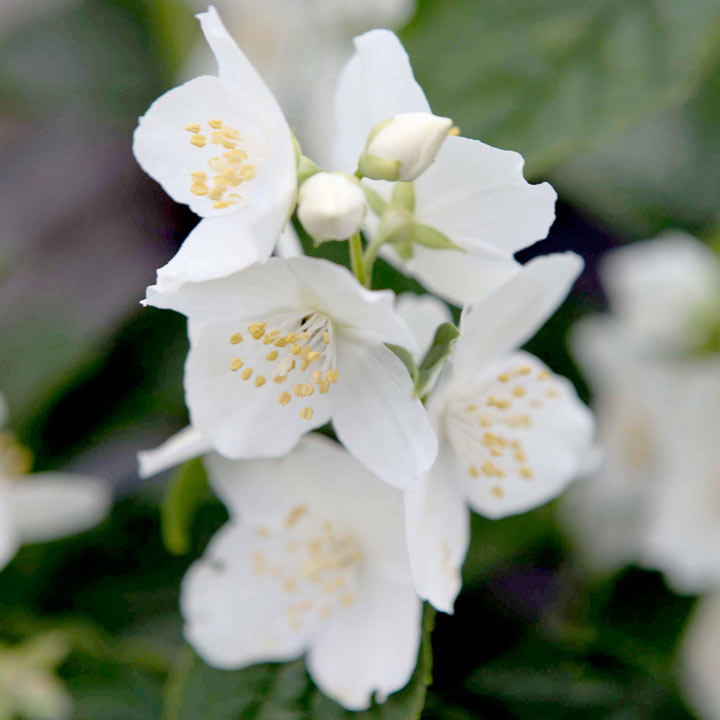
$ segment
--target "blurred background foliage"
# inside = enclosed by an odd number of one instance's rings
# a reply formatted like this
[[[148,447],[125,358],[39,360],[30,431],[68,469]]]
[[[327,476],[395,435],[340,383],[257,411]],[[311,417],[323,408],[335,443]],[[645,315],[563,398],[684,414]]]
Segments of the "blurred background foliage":
[[[56,544],[27,546],[0,576],[0,634],[11,642],[48,629],[62,633],[72,651],[60,670],[75,701],[77,720],[289,718],[346,716],[317,695],[299,664],[227,675],[206,669],[183,648],[177,600],[181,574],[225,518],[219,505],[200,492],[187,555],[172,557],[162,544],[159,507],[166,479],[141,485],[135,473],[135,450],[153,446],[186,423],[180,376],[187,345],[181,318],[137,305],[156,268],[168,260],[195,220],[136,168],[129,143],[137,118],[154,98],[174,84],[183,62],[201,35],[189,9],[178,0],[10,0],[0,6],[0,138],[4,180],[0,194],[0,388],[10,401],[11,425],[35,452],[37,469],[65,467],[111,477],[120,500],[111,518],[97,530]],[[558,218],[548,239],[521,254],[523,260],[543,252],[574,249],[588,265],[570,300],[530,344],[531,350],[588,392],[566,349],[566,330],[581,314],[604,306],[596,275],[597,261],[608,248],[679,226],[707,239],[716,237],[720,211],[720,6],[713,0],[419,0],[416,17],[400,35],[436,112],[452,116],[465,135],[525,154],[529,179],[549,179],[559,191]],[[677,639],[694,601],[671,594],[658,574],[632,569],[602,581],[584,576],[555,521],[553,505],[497,523],[474,516],[472,547],[455,616],[438,616],[433,637],[434,677],[423,717],[439,720],[585,717],[611,720],[691,717],[680,698],[675,673]],[[423,664],[407,691],[371,716],[397,720],[415,716],[424,692]],[[381,262],[375,275],[376,286],[422,291]],[[345,248],[329,242],[316,252],[306,241],[306,251],[346,262]]]

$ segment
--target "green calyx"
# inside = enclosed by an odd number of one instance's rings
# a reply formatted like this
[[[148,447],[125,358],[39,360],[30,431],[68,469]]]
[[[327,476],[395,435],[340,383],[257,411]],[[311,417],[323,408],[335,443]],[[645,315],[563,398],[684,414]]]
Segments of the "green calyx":
[[[392,181],[397,181],[399,177],[401,163],[398,161],[389,161],[369,154],[365,151],[359,158],[356,176],[360,178],[365,177],[370,179]]]

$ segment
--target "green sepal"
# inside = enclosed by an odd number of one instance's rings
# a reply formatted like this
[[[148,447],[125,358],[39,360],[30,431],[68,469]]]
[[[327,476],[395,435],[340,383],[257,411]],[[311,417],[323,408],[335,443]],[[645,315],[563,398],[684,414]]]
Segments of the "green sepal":
[[[323,170],[307,156],[302,155],[298,163],[297,182],[298,188],[309,178]]]
[[[463,250],[457,245],[445,235],[431,226],[415,223],[413,230],[413,241],[428,248],[437,249],[446,249]]]
[[[296,169],[300,167],[302,157],[302,152],[300,144],[296,137],[292,129],[290,131],[296,163]]]
[[[356,176],[379,180],[393,181],[397,181],[399,177],[401,164],[400,161],[391,161],[370,155],[364,152],[359,158]]]
[[[377,233],[377,240],[384,243],[387,242],[396,245],[409,244],[412,242],[414,227],[414,223],[410,214],[402,208],[392,204],[387,206],[381,218]]]
[[[363,192],[364,192],[367,204],[374,213],[379,216],[383,215],[388,205],[387,201],[378,193],[374,190],[366,185],[362,185]]]
[[[419,378],[419,369],[411,353],[403,347],[397,345],[386,343],[386,347],[392,351],[403,363],[406,367],[415,385]]]
[[[392,203],[413,214],[415,210],[415,197],[414,186],[412,182],[397,182],[393,190],[392,197]]]
[[[426,394],[445,361],[449,356],[460,333],[457,327],[450,322],[439,325],[436,331],[431,346],[420,364],[417,378],[415,382],[415,394],[421,398]]]
[[[208,484],[207,475],[201,459],[197,458],[185,463],[179,468],[169,482],[161,508],[161,525],[163,541],[168,551],[175,555],[184,555],[189,551],[191,540],[191,527],[193,518],[198,505],[208,494]]]

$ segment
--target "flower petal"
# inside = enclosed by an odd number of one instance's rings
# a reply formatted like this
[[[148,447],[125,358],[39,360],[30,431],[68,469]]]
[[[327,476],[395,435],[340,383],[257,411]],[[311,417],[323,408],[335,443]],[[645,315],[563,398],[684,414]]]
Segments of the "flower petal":
[[[12,559],[18,550],[21,540],[14,520],[12,508],[10,501],[10,490],[7,486],[0,489],[0,569],[4,568]]]
[[[428,601],[440,611],[452,614],[454,602],[462,583],[461,568],[465,558],[470,540],[469,515],[461,487],[457,484],[454,453],[447,443],[441,443],[437,459],[433,468],[423,475],[420,482],[405,490],[405,509],[408,547],[415,586],[419,596]]]
[[[104,480],[80,475],[49,472],[33,474],[13,484],[10,489],[9,499],[12,515],[23,542],[44,542],[87,530],[96,526],[107,516],[112,500],[110,488]]]
[[[431,295],[419,295],[410,292],[406,292],[397,297],[395,304],[395,311],[408,326],[415,336],[418,348],[417,359],[421,359],[430,348],[437,328],[441,323],[452,322],[452,316],[446,304]]]
[[[421,604],[415,593],[408,570],[406,577],[364,577],[363,589],[352,606],[330,617],[313,640],[307,658],[308,669],[313,680],[323,692],[350,710],[360,710],[368,708],[375,691],[379,702],[384,702],[388,695],[405,686],[409,680],[417,661],[421,632]]]
[[[380,250],[383,256],[403,272],[414,277],[429,290],[455,305],[462,306],[480,301],[516,274],[523,267],[513,259],[497,255],[480,255],[454,250],[434,250],[415,245],[413,249],[413,257],[407,260],[400,260],[391,248]]]
[[[330,417],[329,394],[325,395],[316,392],[310,397],[293,397],[291,404],[284,408],[279,401],[280,394],[289,389],[273,381],[274,366],[266,358],[268,347],[261,342],[251,343],[248,339],[240,346],[233,346],[228,339],[243,327],[233,323],[208,325],[189,321],[191,348],[185,368],[185,391],[192,424],[212,445],[214,449],[229,458],[276,457],[287,453],[304,433],[326,423]],[[244,364],[242,372],[233,372],[230,367],[235,357],[241,357]],[[308,420],[301,417],[300,412],[302,407],[312,407],[313,417]],[[253,370],[249,378],[242,377],[245,370]],[[287,384],[292,393],[293,380],[289,377]],[[257,385],[261,376],[263,384]]]
[[[339,82],[335,100],[336,133],[335,150],[336,162],[338,169],[354,172],[370,132],[376,124],[397,114],[411,112],[430,112],[430,108],[423,91],[414,78],[408,56],[395,34],[388,30],[373,30],[354,39],[356,51],[343,70]]]
[[[469,391],[458,400],[462,419],[448,422],[447,432],[461,461],[465,463],[460,476],[466,497],[474,510],[488,517],[499,518],[529,510],[556,496],[586,468],[593,449],[594,423],[592,414],[579,400],[570,382],[549,372],[546,366],[528,353],[517,353],[493,364],[477,376],[475,390]]]
[[[147,478],[192,459],[205,454],[211,450],[211,445],[205,437],[191,426],[188,426],[171,437],[158,447],[148,451],[138,452],[139,474],[141,478]]]
[[[253,566],[253,556],[262,547],[254,528],[229,522],[213,538],[203,558],[193,564],[184,578],[181,589],[181,611],[185,621],[184,636],[208,665],[223,669],[241,668],[256,663],[271,661],[286,661],[300,656],[307,646],[310,625],[305,625],[306,630],[290,627],[286,610],[288,599],[278,588],[278,581],[268,573],[257,573]]]
[[[277,241],[275,249],[275,255],[281,258],[287,258],[303,256],[304,254],[301,242],[292,222],[288,222]]]
[[[461,322],[461,336],[456,345],[453,358],[458,377],[472,376],[476,368],[489,363],[493,358],[519,347],[530,338],[557,308],[564,299],[581,270],[583,265],[582,259],[574,253],[562,253],[536,258],[525,265],[505,283],[476,305],[465,309]]]
[[[273,222],[257,233],[250,228],[245,217],[235,214],[214,218],[204,218],[190,233],[174,257],[164,266],[157,271],[155,290],[161,293],[175,292],[184,282],[199,282],[223,277],[268,258],[277,239]]]
[[[518,153],[497,149],[476,140],[460,137],[448,137],[443,144],[435,162],[415,183],[417,215],[418,221],[438,229],[457,244],[469,251],[493,255],[500,252],[508,256],[546,237],[555,217],[556,191],[547,183],[532,185],[525,180],[523,174],[524,159]]]
[[[357,333],[347,331],[338,339],[338,365],[340,376],[337,384],[333,389],[333,424],[340,440],[357,459],[382,479],[395,487],[404,487],[432,465],[437,452],[437,441],[422,404],[413,394],[412,381],[403,363],[384,345],[369,341]]]

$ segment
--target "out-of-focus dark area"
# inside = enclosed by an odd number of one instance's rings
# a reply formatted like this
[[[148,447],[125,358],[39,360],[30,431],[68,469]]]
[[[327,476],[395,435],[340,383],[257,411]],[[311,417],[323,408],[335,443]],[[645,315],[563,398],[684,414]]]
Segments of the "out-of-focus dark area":
[[[223,519],[223,511],[209,499],[195,523],[192,552],[173,558],[162,546],[158,505],[164,479],[146,484],[137,479],[135,451],[154,446],[187,423],[182,391],[182,370],[187,343],[183,318],[139,305],[146,287],[197,221],[187,208],[176,205],[135,165],[130,138],[138,117],[159,94],[196,72],[201,35],[192,13],[203,8],[173,0],[3,0],[0,4],[0,164],[0,388],[10,407],[10,425],[33,451],[37,470],[67,468],[111,478],[120,501],[111,518],[96,530],[56,544],[26,546],[0,577],[0,632],[11,641],[49,628],[64,633],[74,649],[60,669],[81,720],[192,719],[202,704],[167,702],[184,656],[176,597],[182,573]],[[712,245],[720,222],[720,7],[715,0],[590,0],[580,4],[566,0],[419,0],[407,27],[396,26],[435,112],[452,117],[464,135],[524,154],[528,179],[550,181],[559,192],[557,219],[548,238],[518,257],[570,249],[583,256],[587,266],[571,297],[528,346],[555,370],[571,379],[587,401],[591,390],[568,352],[567,333],[578,317],[605,307],[597,265],[607,250],[679,227]],[[584,572],[557,517],[555,504],[500,522],[473,516],[473,540],[455,616],[438,616],[433,640],[434,679],[423,716],[433,720],[571,718],[618,720],[692,718],[679,689],[677,647],[695,598],[672,593],[660,574],[634,567],[599,579]],[[285,23],[299,14],[310,27],[313,12],[338,13],[343,1],[293,4],[292,17],[281,0],[222,0],[217,5],[232,32],[261,27],[278,41],[247,49],[259,69],[271,68],[281,102],[290,95],[302,142],[302,87],[313,85],[318,65],[292,55],[304,46]],[[351,52],[351,36],[373,25],[368,17],[342,16],[331,43],[340,61]],[[219,701],[208,719],[342,717],[310,714],[309,704],[293,706],[293,714],[271,714],[277,698],[254,715],[233,714]],[[422,290],[379,262],[376,286]],[[321,252],[345,263],[346,248],[330,242]],[[307,44],[321,37],[302,26]]]

